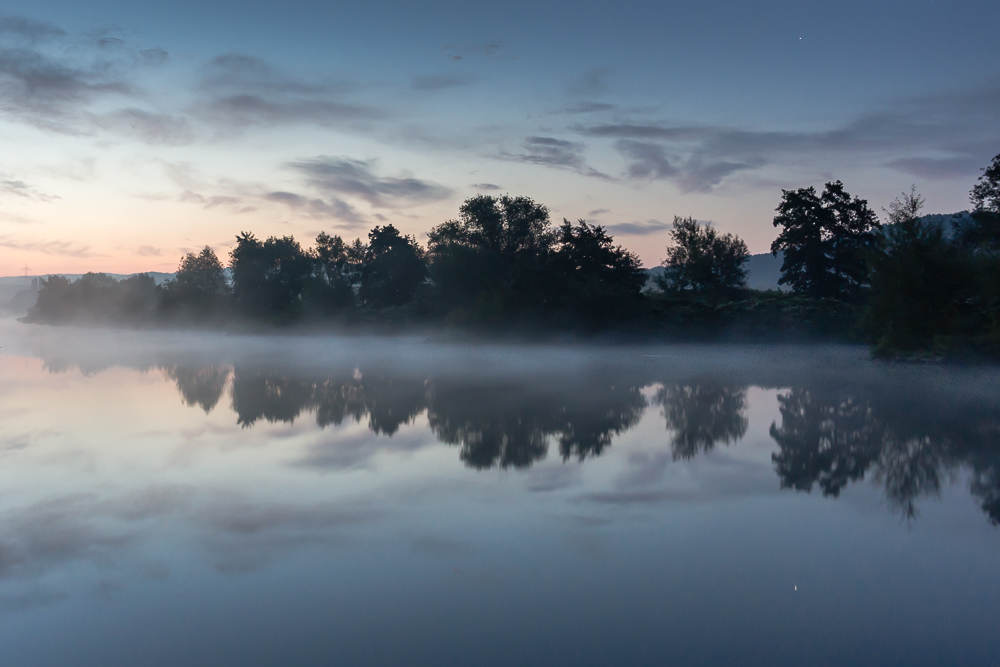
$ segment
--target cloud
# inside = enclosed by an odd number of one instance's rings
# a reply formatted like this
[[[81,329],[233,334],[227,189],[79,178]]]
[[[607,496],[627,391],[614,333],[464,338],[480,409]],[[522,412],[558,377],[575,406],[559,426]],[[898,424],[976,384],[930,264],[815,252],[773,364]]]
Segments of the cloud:
[[[0,197],[7,195],[11,195],[27,199],[31,199],[41,201],[52,201],[58,197],[42,192],[22,181],[13,179],[7,179],[0,177]]]
[[[597,113],[614,110],[617,108],[615,104],[592,102],[581,103],[562,108],[553,113],[574,115],[581,114]]]
[[[610,212],[610,210],[605,208],[599,208],[589,211],[588,214],[590,216],[595,216]]]
[[[146,245],[138,247],[136,252],[139,256],[150,257],[157,257],[162,255],[161,249]]]
[[[671,228],[670,224],[655,219],[651,219],[644,222],[618,223],[605,226],[605,229],[609,232],[616,235],[635,236],[642,236],[661,232]]]
[[[498,185],[490,183],[477,183],[475,184],[471,184],[470,187],[477,190],[488,191],[497,191],[502,189],[502,187]]]
[[[309,198],[291,192],[277,191],[264,195],[264,199],[273,202],[281,203],[312,218],[332,218],[359,225],[365,223],[365,218],[349,204],[337,198],[333,198],[329,201],[316,198]]]
[[[472,80],[468,77],[450,75],[424,75],[414,77],[411,83],[411,89],[418,91],[436,91],[454,87],[468,85]]]
[[[615,139],[615,147],[626,160],[626,177],[635,180],[671,180],[687,191],[709,191],[736,172],[755,170],[772,165],[788,167],[827,167],[832,159],[846,159],[882,165],[924,178],[970,178],[992,156],[988,147],[1000,143],[1000,127],[996,123],[996,109],[1000,107],[1000,81],[995,81],[974,90],[897,101],[860,116],[834,129],[811,131],[760,131],[718,126],[673,125],[660,123],[610,123],[576,127],[585,136]]]
[[[133,104],[143,96],[132,80],[139,69],[164,63],[170,56],[162,49],[136,49],[119,38],[101,34],[71,39],[59,28],[25,19],[0,18],[0,115],[46,130],[69,135],[89,135],[99,131],[122,133],[147,143],[162,144],[188,143],[192,138],[184,119],[136,108]],[[114,105],[120,100],[129,100],[131,107],[111,111],[94,109]]]
[[[101,256],[91,252],[89,246],[82,246],[74,242],[55,241],[27,242],[14,239],[7,235],[2,235],[0,239],[0,247],[8,248],[21,251],[32,252],[49,255],[55,255],[82,258]]]
[[[609,89],[606,80],[610,71],[608,68],[600,67],[589,69],[584,75],[570,83],[569,88],[570,92],[579,95],[595,95],[603,93]]]
[[[0,35],[13,35],[27,39],[33,42],[41,40],[64,35],[64,31],[55,26],[37,21],[24,17],[7,17],[0,17]]]
[[[365,121],[383,116],[378,110],[350,103],[343,99],[351,88],[342,83],[307,83],[277,71],[260,59],[238,54],[229,54],[215,58],[207,67],[199,88],[205,97],[199,104],[200,115],[229,127],[233,125],[241,126],[310,123],[325,126],[337,125],[352,121]]]
[[[171,145],[190,144],[194,139],[194,134],[188,120],[184,117],[150,112],[135,108],[125,108],[117,111],[94,117],[94,124],[103,129],[113,131],[119,134],[135,138],[148,144]]]
[[[452,195],[451,189],[432,182],[410,177],[404,178],[382,177],[373,174],[374,160],[365,161],[342,157],[319,156],[314,158],[295,161],[287,165],[306,176],[308,184],[326,194],[353,196],[363,199],[375,207],[390,207],[405,203],[418,203],[442,200]]]
[[[569,169],[585,175],[605,179],[611,178],[588,166],[583,155],[586,145],[582,143],[542,136],[529,136],[523,142],[524,152],[516,154],[502,152],[496,156],[501,159]]]

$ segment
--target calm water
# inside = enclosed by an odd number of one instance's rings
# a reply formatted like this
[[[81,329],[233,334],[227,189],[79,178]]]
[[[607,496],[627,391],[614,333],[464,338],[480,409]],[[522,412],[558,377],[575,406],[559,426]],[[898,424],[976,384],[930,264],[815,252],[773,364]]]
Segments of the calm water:
[[[1000,370],[882,365],[860,348],[675,346],[621,349],[465,346],[401,339],[259,338],[47,329],[5,322],[0,332],[0,665],[653,665],[675,664],[1000,665]]]

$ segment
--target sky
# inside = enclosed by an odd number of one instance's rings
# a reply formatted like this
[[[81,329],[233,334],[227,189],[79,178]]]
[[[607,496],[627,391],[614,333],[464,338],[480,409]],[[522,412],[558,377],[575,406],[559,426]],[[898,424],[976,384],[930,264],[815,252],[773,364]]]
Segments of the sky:
[[[836,2],[515,1],[503,3],[369,1],[358,3],[253,0],[200,2],[7,0],[0,15],[0,274],[173,271],[183,254],[210,245],[224,258],[242,230],[261,237],[291,234],[308,246],[320,230],[352,239],[389,223],[424,242],[431,227],[456,216],[463,200],[478,193],[524,195],[548,206],[554,222],[583,219],[603,226],[651,267],[663,260],[673,216],[692,216],[745,239],[752,253],[767,252],[776,232],[771,222],[782,191],[838,180],[877,211],[915,184],[931,214],[968,209],[968,193],[982,169],[1000,150],[1000,61],[994,53],[1000,6],[995,0]]]

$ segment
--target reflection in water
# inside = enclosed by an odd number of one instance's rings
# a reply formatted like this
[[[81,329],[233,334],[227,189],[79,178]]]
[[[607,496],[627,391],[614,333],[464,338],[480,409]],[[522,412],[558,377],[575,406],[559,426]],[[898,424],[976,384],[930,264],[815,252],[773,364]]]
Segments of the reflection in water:
[[[186,404],[210,411],[219,401],[231,374],[232,407],[239,425],[251,428],[257,421],[292,422],[305,412],[313,412],[320,428],[367,418],[370,432],[390,437],[425,412],[431,430],[440,441],[459,446],[459,457],[470,469],[524,469],[545,458],[551,442],[556,442],[562,460],[599,457],[617,437],[639,422],[647,404],[641,388],[661,383],[654,400],[672,434],[671,455],[674,461],[689,460],[721,443],[734,444],[746,436],[749,383],[732,384],[716,380],[659,382],[656,377],[597,375],[584,380],[574,377],[507,378],[408,376],[353,368],[336,373],[296,373],[253,366],[174,366],[166,368]],[[852,391],[846,388],[796,386],[777,395],[780,423],[773,423],[768,431],[779,449],[771,457],[782,488],[808,492],[817,485],[824,496],[836,498],[847,485],[868,477],[883,486],[889,503],[907,517],[915,516],[917,499],[938,495],[944,483],[964,466],[971,472],[970,489],[993,524],[1000,524],[1000,421],[995,410],[951,402],[937,394],[900,396],[894,389]],[[327,463],[353,461],[351,452],[338,457],[326,450],[320,458]]]
[[[199,406],[208,414],[220,400],[229,377],[231,369],[227,366],[208,366],[202,368],[176,365],[165,369],[167,377],[176,381],[184,403],[189,406]]]
[[[611,442],[612,438],[636,424],[643,413],[646,403],[639,387],[610,384],[599,380],[592,380],[582,387],[578,384],[531,383],[480,384],[450,380],[430,382],[428,420],[437,437],[447,443],[461,445],[460,458],[472,468],[524,468],[545,457],[550,436],[558,436],[559,452],[564,460],[574,457],[582,461],[589,456],[599,456]]]
[[[745,435],[748,423],[745,413],[747,406],[746,388],[730,386],[713,382],[699,384],[666,386],[658,390],[655,401],[662,406],[668,429],[675,432],[671,443],[673,460],[690,459],[700,452],[707,452],[720,442],[727,444],[738,442]]]
[[[825,495],[836,497],[849,482],[863,479],[868,471],[884,487],[888,501],[908,518],[915,516],[917,498],[938,495],[945,479],[964,464],[972,470],[971,491],[995,525],[998,521],[1000,446],[1000,420],[994,410],[958,405],[936,396],[926,398],[885,393],[864,397],[828,391],[796,388],[778,397],[782,420],[781,427],[773,423],[769,431],[780,448],[772,457],[783,488],[810,491],[816,483]]]

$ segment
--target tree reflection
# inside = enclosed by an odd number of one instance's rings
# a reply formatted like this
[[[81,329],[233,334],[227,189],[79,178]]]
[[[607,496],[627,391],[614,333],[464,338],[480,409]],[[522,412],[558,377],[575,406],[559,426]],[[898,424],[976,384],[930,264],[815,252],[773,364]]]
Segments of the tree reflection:
[[[174,365],[165,369],[166,376],[175,381],[184,403],[189,406],[200,406],[207,414],[212,410],[221,398],[231,371],[229,366],[213,366],[201,367],[179,366]]]
[[[374,433],[391,436],[404,424],[409,422],[425,408],[425,389],[423,381],[396,378],[382,374],[363,375],[358,371],[317,379],[291,376],[280,372],[237,367],[234,373],[232,396],[238,423],[243,426],[250,426],[262,418],[270,422],[292,422],[304,411],[315,411],[317,423],[320,427],[341,424],[346,418],[358,422],[367,415],[369,420],[369,427]]]
[[[868,397],[796,388],[779,397],[782,426],[772,424],[770,432],[780,448],[772,457],[783,488],[810,491],[816,483],[826,495],[836,497],[848,483],[861,479],[870,471],[874,480],[882,485],[889,503],[909,520],[916,516],[916,502],[919,498],[939,495],[944,482],[963,464],[971,470],[970,490],[994,524],[1000,523],[1000,421],[994,410],[969,406],[956,406],[938,396],[923,399],[891,392],[874,393]]]
[[[746,388],[713,382],[698,383],[700,384],[665,386],[656,393],[656,403],[662,406],[667,428],[675,432],[671,444],[673,460],[691,459],[700,452],[709,452],[719,441],[728,444],[738,441],[745,435],[748,423],[745,411],[747,407]]]
[[[599,456],[617,436],[638,422],[647,404],[638,385],[593,380],[583,384],[567,378],[540,378],[528,383],[458,379],[428,380],[360,369],[316,376],[238,364],[232,371],[231,404],[240,426],[251,427],[259,421],[292,423],[304,413],[313,412],[320,427],[367,419],[370,432],[391,436],[426,410],[431,429],[441,441],[461,446],[460,459],[473,468],[525,468],[546,456],[551,439],[556,439],[562,460]],[[219,399],[230,374],[229,368],[182,369],[174,366],[167,372],[177,383],[186,403],[211,408]]]
[[[778,443],[779,451],[772,456],[782,487],[810,492],[814,484],[818,484],[825,496],[837,497],[844,486],[864,476],[866,470],[878,457],[881,446],[881,435],[871,417],[871,409],[867,402],[852,396],[818,394],[803,388],[796,388],[778,397],[782,423],[780,428],[772,423],[769,434]]]
[[[559,451],[564,460],[574,457],[580,460],[599,455],[610,445],[613,438],[638,422],[647,403],[638,387],[607,384],[595,381],[583,386],[574,383],[533,385],[517,383],[488,384],[448,381],[432,382],[429,398],[428,421],[438,438],[445,442],[461,446],[460,458],[472,468],[525,468],[546,456],[550,437],[558,437]]]

